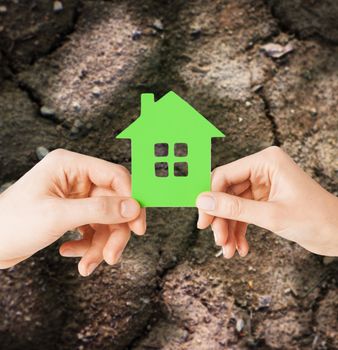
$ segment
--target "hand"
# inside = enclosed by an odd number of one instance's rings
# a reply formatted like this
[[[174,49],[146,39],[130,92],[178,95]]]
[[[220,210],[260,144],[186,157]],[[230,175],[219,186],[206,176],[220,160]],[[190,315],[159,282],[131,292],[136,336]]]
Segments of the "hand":
[[[69,257],[83,257],[79,263],[79,271],[81,275],[88,276],[104,259],[109,265],[117,262],[130,237],[130,230],[141,236],[146,230],[145,211],[140,209],[138,202],[130,198],[131,182],[129,173],[124,167],[91,157],[63,150],[57,150],[50,153],[40,162],[0,196],[0,220],[1,224],[0,241],[0,268],[8,268],[26,259],[38,251],[58,240],[66,231],[78,228],[84,237],[80,240],[70,241],[63,244],[60,249],[61,255]]]
[[[231,258],[237,249],[241,256],[245,256],[248,252],[249,247],[245,237],[248,224],[254,224],[271,231],[289,240],[296,242],[309,251],[323,255],[338,256],[338,199],[324,189],[300,169],[287,154],[277,147],[271,147],[260,152],[215,169],[212,175],[212,192],[200,194],[196,203],[199,210],[198,228],[203,229],[211,224],[216,243],[222,247],[225,258]]]

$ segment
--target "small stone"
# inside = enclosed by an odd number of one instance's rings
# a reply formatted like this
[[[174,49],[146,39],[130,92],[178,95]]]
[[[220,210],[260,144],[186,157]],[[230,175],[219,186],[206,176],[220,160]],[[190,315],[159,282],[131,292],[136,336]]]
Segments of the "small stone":
[[[37,147],[36,151],[36,155],[38,159],[38,160],[42,160],[49,152],[49,151],[46,147],[42,146],[38,146],[40,147]]]
[[[287,288],[284,290],[284,294],[290,294],[292,292],[291,288]]]
[[[251,107],[252,105],[253,104],[249,101],[246,101],[245,104],[246,107]]]
[[[7,11],[7,7],[5,5],[1,5],[0,8],[0,14],[6,13]]]
[[[244,328],[245,324],[243,320],[244,319],[237,319],[236,324],[236,330],[239,334]]]
[[[54,1],[53,6],[53,11],[55,12],[59,12],[63,10],[63,5],[61,1]]]
[[[241,118],[240,116],[238,119],[239,122],[242,122],[243,120],[242,116]]]
[[[73,126],[79,129],[81,129],[83,127],[83,123],[80,119],[76,119],[74,122]]]
[[[134,30],[132,33],[132,40],[139,40],[141,38],[142,34],[143,33],[139,30]]]
[[[202,33],[202,30],[200,28],[196,28],[192,30],[190,34],[193,39],[197,39],[201,37]]]
[[[162,21],[160,19],[156,19],[153,24],[152,26],[157,30],[162,31],[164,30],[164,27]]]
[[[264,296],[260,296],[258,300],[258,307],[261,308],[269,308],[272,300],[272,297],[269,295],[262,295]]]
[[[318,113],[316,109],[317,108],[311,108],[310,111],[312,117],[316,117]]]
[[[336,261],[337,261],[337,257],[324,257],[323,259],[323,263],[324,265],[328,265]]]
[[[154,28],[146,28],[143,30],[143,34],[147,36],[154,36],[158,33],[157,32]]]
[[[42,106],[40,109],[40,111],[41,115],[47,118],[54,118],[56,113],[54,109],[46,106]]]
[[[81,106],[79,102],[78,101],[74,101],[72,104],[72,106],[74,110],[74,111],[78,112],[81,111]]]
[[[254,85],[251,90],[254,92],[259,92],[263,87],[263,85],[261,84],[256,84],[258,85]]]
[[[223,255],[223,250],[222,249],[214,255],[216,256],[214,257],[219,257]]]
[[[95,86],[92,90],[92,94],[96,97],[102,96],[101,95],[102,93],[100,88],[97,86]]]

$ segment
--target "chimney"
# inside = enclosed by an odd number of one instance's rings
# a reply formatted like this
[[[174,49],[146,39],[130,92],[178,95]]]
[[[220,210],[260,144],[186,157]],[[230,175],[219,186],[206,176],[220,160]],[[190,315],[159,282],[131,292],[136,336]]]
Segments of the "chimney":
[[[141,115],[146,115],[151,110],[152,106],[152,105],[155,101],[154,100],[154,94],[152,93],[143,93],[141,96]]]

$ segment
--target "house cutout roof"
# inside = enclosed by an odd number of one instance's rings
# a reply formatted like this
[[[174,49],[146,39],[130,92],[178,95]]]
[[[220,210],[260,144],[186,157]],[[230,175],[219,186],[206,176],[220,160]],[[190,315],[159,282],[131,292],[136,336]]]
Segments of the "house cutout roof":
[[[177,139],[194,139],[202,137],[212,138],[215,137],[224,137],[224,134],[205,118],[187,102],[174,92],[170,91],[156,102],[154,99],[154,94],[146,93],[141,95],[141,113],[139,118],[117,136],[120,139],[137,139],[150,138],[154,139],[168,137]]]

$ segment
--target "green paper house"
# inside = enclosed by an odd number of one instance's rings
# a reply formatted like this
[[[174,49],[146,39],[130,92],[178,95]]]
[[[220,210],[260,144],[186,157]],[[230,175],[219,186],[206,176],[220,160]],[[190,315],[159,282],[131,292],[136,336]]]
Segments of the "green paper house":
[[[141,113],[139,118],[116,137],[120,139],[131,139],[132,173],[132,196],[144,207],[194,207],[197,196],[202,192],[210,190],[211,160],[211,139],[215,137],[225,137],[222,133],[189,104],[175,93],[171,91],[155,102],[153,93],[146,93],[141,95]]]

